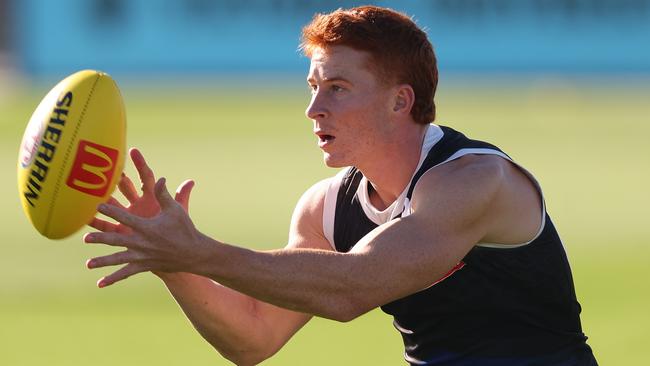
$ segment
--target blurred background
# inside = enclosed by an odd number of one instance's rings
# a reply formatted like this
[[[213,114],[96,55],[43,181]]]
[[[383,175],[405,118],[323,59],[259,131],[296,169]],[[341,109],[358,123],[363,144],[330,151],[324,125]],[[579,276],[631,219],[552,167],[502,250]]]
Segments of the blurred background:
[[[0,181],[2,245],[0,249],[0,365],[228,365],[194,331],[160,281],[148,273],[99,291],[94,282],[109,270],[85,270],[84,260],[109,251],[81,244],[81,232],[63,241],[50,241],[38,235],[21,211],[16,188],[16,160],[23,131],[37,103],[57,81],[80,69],[100,69],[112,75],[123,90],[128,116],[128,145],[140,147],[156,172],[174,185],[189,177],[197,181],[190,210],[199,229],[219,239],[262,250],[284,246],[292,209],[302,192],[315,182],[337,172],[325,167],[304,111],[310,97],[304,82],[309,62],[298,50],[300,31],[314,13],[371,3],[406,12],[428,33],[439,58],[438,122],[498,145],[535,174],[545,190],[548,209],[560,231],[572,264],[584,329],[601,365],[645,365],[649,357],[650,259],[648,214],[650,177],[650,47],[650,0],[521,0],[354,1],[66,0],[0,0],[0,169],[6,180]],[[346,325],[315,318],[265,365],[403,365],[401,340],[386,314],[374,311]],[[132,165],[125,171],[134,178]]]

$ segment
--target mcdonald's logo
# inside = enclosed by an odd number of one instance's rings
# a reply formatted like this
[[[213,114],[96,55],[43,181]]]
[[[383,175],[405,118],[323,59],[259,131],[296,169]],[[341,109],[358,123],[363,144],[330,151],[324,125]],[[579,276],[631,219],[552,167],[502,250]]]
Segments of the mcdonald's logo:
[[[71,171],[66,183],[70,187],[76,190],[95,196],[101,197],[105,195],[108,189],[114,174],[119,153],[117,150],[85,140],[80,140]]]

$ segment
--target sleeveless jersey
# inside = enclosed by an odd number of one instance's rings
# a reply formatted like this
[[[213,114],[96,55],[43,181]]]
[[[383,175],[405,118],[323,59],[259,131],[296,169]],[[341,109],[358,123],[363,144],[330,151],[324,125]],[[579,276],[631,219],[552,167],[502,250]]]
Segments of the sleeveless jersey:
[[[432,279],[433,285],[421,291],[381,306],[382,310],[394,317],[394,325],[402,336],[405,348],[405,360],[412,365],[562,365],[597,365],[582,329],[579,316],[581,309],[576,297],[570,267],[560,238],[543,205],[542,210],[543,219],[538,233],[530,242],[514,245],[479,243],[442,279]],[[450,128],[431,124],[428,128],[422,149],[421,158],[410,183],[396,201],[384,211],[378,211],[369,203],[368,182],[361,172],[354,167],[343,170],[331,181],[325,200],[323,217],[324,233],[335,250],[346,253],[364,236],[379,225],[399,217],[405,217],[411,213],[410,202],[417,180],[430,169],[468,154],[495,154],[512,161],[505,153],[489,143],[473,140]],[[519,167],[536,185],[541,196],[541,189],[530,173]]]

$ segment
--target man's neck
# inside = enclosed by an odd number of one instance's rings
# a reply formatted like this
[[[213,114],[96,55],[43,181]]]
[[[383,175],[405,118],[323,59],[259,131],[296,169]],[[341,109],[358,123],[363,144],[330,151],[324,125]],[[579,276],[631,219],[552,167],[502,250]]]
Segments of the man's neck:
[[[371,190],[369,194],[371,202],[376,209],[383,210],[389,206],[394,202],[408,185],[418,165],[420,159],[422,147],[428,125],[424,125],[394,140],[379,152],[376,155],[369,164],[357,167],[369,181]]]

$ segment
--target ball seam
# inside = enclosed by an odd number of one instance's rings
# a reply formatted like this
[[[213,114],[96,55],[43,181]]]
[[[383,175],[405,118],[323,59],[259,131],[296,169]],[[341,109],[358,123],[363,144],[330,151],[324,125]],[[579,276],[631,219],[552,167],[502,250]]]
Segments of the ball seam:
[[[67,162],[69,158],[72,147],[76,145],[78,131],[84,120],[87,108],[101,75],[98,73],[94,82],[90,90],[76,126],[72,134],[72,138],[71,142],[68,146],[61,166],[65,167]],[[45,224],[44,233],[49,234],[49,228],[51,220],[51,216],[53,211],[61,182],[61,179],[65,173],[66,169],[61,169],[57,178],[54,188],[51,204],[49,205],[49,209]]]

